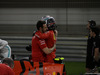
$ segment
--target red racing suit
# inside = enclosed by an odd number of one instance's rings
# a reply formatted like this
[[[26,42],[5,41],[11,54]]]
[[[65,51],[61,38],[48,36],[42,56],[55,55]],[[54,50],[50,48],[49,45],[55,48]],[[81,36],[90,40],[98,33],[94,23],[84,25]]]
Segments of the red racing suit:
[[[47,47],[46,42],[45,44],[45,40],[42,40],[35,36],[33,36],[32,41],[32,61],[35,62],[44,62],[45,56],[45,54],[42,50],[42,49]],[[39,34],[42,32],[38,31],[36,32]]]
[[[53,30],[49,30],[51,31],[47,31],[46,33],[40,33],[36,32],[35,34],[38,38],[43,39],[45,39],[46,43],[48,48],[52,48],[53,47],[55,42],[56,42],[56,38]],[[54,63],[54,60],[52,60],[56,57],[55,52],[56,54],[56,49],[54,49],[54,51],[49,54],[46,55],[45,62]]]
[[[4,64],[0,64],[0,75],[15,75],[14,70],[13,72],[13,68],[12,70],[8,65]]]

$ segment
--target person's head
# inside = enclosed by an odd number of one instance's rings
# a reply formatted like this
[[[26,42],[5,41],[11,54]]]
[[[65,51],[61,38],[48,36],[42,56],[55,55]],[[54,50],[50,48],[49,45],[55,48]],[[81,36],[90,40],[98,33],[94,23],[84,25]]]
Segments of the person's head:
[[[97,27],[93,27],[91,28],[90,29],[90,36],[92,37],[99,36],[99,28]]]
[[[89,20],[87,25],[87,29],[89,29],[96,26],[96,22],[93,20]]]
[[[52,17],[48,15],[47,15],[43,17],[42,18],[41,20],[45,21],[47,25],[49,31],[50,30],[55,30],[57,27],[55,23],[55,19]]]
[[[48,29],[45,21],[39,20],[37,23],[36,28],[37,26],[37,30],[41,31],[43,33],[47,31]]]
[[[4,58],[2,62],[2,63],[7,65],[12,68],[14,67],[14,63],[13,59],[9,58]]]

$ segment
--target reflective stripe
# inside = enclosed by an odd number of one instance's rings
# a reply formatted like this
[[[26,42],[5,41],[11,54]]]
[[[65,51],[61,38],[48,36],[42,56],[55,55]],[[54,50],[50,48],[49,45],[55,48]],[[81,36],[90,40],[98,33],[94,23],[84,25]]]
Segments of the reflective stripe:
[[[5,46],[8,50],[8,57],[11,57],[11,49],[8,44],[7,46]]]

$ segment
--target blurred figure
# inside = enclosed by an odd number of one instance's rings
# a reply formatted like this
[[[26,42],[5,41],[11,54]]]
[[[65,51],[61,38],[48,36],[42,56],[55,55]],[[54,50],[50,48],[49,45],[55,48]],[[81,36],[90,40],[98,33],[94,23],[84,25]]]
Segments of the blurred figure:
[[[0,75],[15,75],[15,74],[12,68],[14,67],[14,63],[12,59],[10,58],[4,58],[2,62],[2,64],[0,64]]]
[[[99,33],[99,29],[96,27],[94,27],[90,29],[90,36],[93,37],[93,41],[92,54],[94,63],[94,67],[95,66],[99,67],[100,63],[99,62],[100,50],[100,42]]]
[[[4,58],[10,58],[11,56],[11,50],[10,46],[9,46],[7,41],[0,39],[0,60],[2,60]]]
[[[86,63],[86,72],[88,72],[92,69],[94,68],[93,58],[92,53],[93,42],[93,38],[94,37],[90,36],[90,29],[96,26],[96,22],[93,20],[89,20],[87,26],[88,31],[89,31],[87,43],[87,50]]]
[[[89,20],[87,25],[87,29],[90,30],[90,28],[95,27],[96,26],[96,22],[93,20]]]
[[[35,62],[44,62],[45,56],[45,55],[50,53],[56,48],[56,44],[55,43],[52,47],[48,48],[46,42],[45,44],[45,40],[41,39],[38,38],[37,35],[34,35],[32,39],[32,61]],[[38,31],[35,33],[40,34],[42,34],[46,32],[47,30],[48,29],[45,21],[38,21],[36,26]]]

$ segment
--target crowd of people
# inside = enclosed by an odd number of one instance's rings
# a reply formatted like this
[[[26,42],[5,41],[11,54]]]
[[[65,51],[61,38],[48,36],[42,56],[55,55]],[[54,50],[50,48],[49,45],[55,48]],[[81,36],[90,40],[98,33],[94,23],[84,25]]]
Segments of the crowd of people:
[[[100,67],[100,57],[99,59],[100,53],[100,39],[99,32],[100,32],[98,27],[96,26],[96,22],[93,20],[89,20],[87,26],[88,31],[89,29],[89,33],[87,43],[87,50],[86,63],[86,72],[93,72],[91,71],[97,67]]]
[[[38,21],[37,20],[36,28],[37,26],[37,30],[34,34],[32,38],[32,42],[30,50],[31,49],[32,51],[32,62],[40,62],[55,63],[54,59],[56,58],[56,44],[58,32],[56,28],[57,28],[55,19],[52,17],[48,15],[43,17]],[[89,32],[87,43],[87,49],[86,64],[86,72],[89,72],[96,67],[100,67],[100,62],[99,58],[100,52],[100,42],[99,29],[96,25],[96,22],[93,20],[89,20],[87,26],[87,28]],[[10,46],[9,46],[7,41],[0,39],[0,58],[1,62],[0,67],[0,75],[14,75],[14,73],[12,69],[10,69],[14,67],[14,63],[12,59],[11,58],[11,50]]]
[[[32,39],[32,58],[34,62],[36,61],[41,62],[41,59],[43,63],[44,62],[54,63],[54,60],[56,56],[55,54],[56,52],[56,48],[54,49],[53,50],[54,46],[55,44],[56,46],[56,40],[58,32],[57,33],[55,21],[53,17],[49,16],[44,16],[46,17],[42,17],[41,21],[38,21],[37,24],[37,30],[38,30],[34,35]],[[100,57],[99,59],[100,55],[100,37],[99,33],[100,31],[98,27],[96,26],[96,22],[93,20],[89,20],[87,26],[87,28],[89,32],[87,43],[87,48],[86,63],[86,72],[88,73],[92,71],[95,67],[100,67]],[[47,53],[42,49],[45,49],[46,48],[50,48],[53,49],[49,52]],[[43,26],[42,22],[46,21],[44,22],[47,22],[44,24],[47,24],[47,27]],[[37,44],[36,40],[34,39],[38,38],[38,41],[41,42]],[[45,31],[43,30],[43,28],[49,28],[44,30],[47,30]],[[38,29],[38,24],[40,25],[40,29],[39,28]],[[36,45],[38,46],[39,49],[37,49],[34,48],[37,48]],[[42,32],[40,32],[40,30],[41,28],[42,29],[41,31],[44,31]],[[39,50],[40,50],[40,52],[41,54],[39,54]],[[41,46],[44,45],[46,46]],[[36,41],[33,41],[34,40]]]
[[[36,27],[37,25],[37,30],[39,31],[36,31],[32,39],[32,60],[35,62],[42,62],[40,61],[45,62],[54,63],[54,60],[56,56],[55,54],[56,52],[56,47],[53,47],[56,45],[56,41],[58,32],[57,33],[55,19],[53,17],[49,16],[44,16],[39,22],[38,20]],[[99,67],[100,62],[99,58],[100,54],[100,38],[99,33],[100,31],[98,27],[96,26],[96,22],[93,20],[89,20],[87,26],[87,28],[89,32],[87,43],[87,48],[86,63],[86,72],[91,72],[95,67]],[[45,23],[47,26],[47,27],[44,25]],[[48,50],[48,52],[44,52],[47,50]],[[38,39],[38,42],[35,40]],[[52,49],[51,51],[48,49]]]

